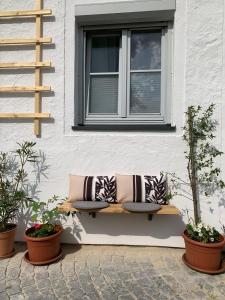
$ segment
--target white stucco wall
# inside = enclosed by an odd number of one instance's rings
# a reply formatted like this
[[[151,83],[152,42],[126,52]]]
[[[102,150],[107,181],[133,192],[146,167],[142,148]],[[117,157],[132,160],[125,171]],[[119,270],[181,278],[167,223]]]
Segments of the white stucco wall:
[[[71,24],[71,11],[75,3],[110,2],[97,0],[45,0],[44,6],[53,10],[54,18],[46,18],[44,25],[44,36],[52,36],[54,43],[54,47],[45,46],[43,53],[43,60],[51,60],[54,67],[54,71],[45,71],[43,77],[43,85],[51,85],[55,93],[43,98],[42,112],[51,112],[53,120],[42,122],[42,138],[36,138],[33,134],[33,122],[0,120],[0,149],[6,151],[14,149],[16,141],[29,140],[37,141],[37,146],[46,154],[48,167],[47,178],[43,177],[39,186],[37,196],[43,200],[54,194],[66,196],[68,191],[68,174],[112,174],[116,172],[124,174],[131,173],[154,174],[162,170],[175,172],[182,177],[186,172],[186,166],[184,162],[184,145],[182,139],[182,127],[184,123],[184,111],[188,104],[208,104],[212,102],[217,104],[216,116],[219,122],[217,144],[225,152],[225,143],[224,139],[225,125],[224,113],[225,109],[224,34],[224,0],[198,0],[176,0],[176,11],[174,23],[172,120],[177,129],[173,132],[72,132],[74,100],[70,93],[73,82],[73,75],[70,66],[73,62],[71,58],[74,46],[74,28]],[[75,226],[70,219],[65,225],[64,242],[102,244],[156,245],[182,247],[183,243],[181,236],[184,226],[183,220],[179,217],[173,216],[156,216],[150,223],[144,215],[98,215],[95,220],[84,214],[78,218],[74,218]],[[225,201],[218,194],[209,199],[202,201],[201,207],[203,220],[220,228],[220,222],[225,223]],[[14,22],[6,19],[0,21],[0,38],[27,37],[34,36],[35,25],[29,20],[23,23],[18,19]],[[24,96],[16,97],[0,95],[0,112],[33,112],[34,100],[32,96]],[[0,86],[19,85],[33,85],[34,79],[33,71],[0,71]],[[0,47],[0,61],[34,61],[34,51],[24,47]],[[34,1],[0,0],[0,10],[33,9]],[[178,196],[171,201],[182,210],[192,207],[190,201]],[[22,239],[23,230],[26,226],[26,215],[20,219],[17,237],[18,241]],[[224,157],[217,163],[225,170],[225,162]]]

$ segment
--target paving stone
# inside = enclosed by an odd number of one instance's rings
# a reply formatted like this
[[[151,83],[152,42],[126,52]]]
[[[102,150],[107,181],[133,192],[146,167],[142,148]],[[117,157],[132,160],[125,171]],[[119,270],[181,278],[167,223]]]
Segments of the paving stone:
[[[182,262],[181,257],[184,250],[143,247],[109,246],[83,246],[75,251],[75,247],[70,245],[62,245],[66,258],[48,266],[35,267],[27,263],[22,259],[25,249],[22,243],[17,245],[21,251],[14,257],[6,260],[0,261],[0,300],[18,300],[22,299],[41,300],[62,300],[66,299],[81,300],[132,300],[134,299],[143,300],[209,300],[213,299],[220,300],[224,300],[225,288],[225,273],[214,277],[205,274],[201,274],[187,268]]]
[[[193,294],[200,300],[205,300],[207,296],[207,294],[202,291],[193,291]]]
[[[14,287],[20,287],[21,281],[20,283],[20,279],[12,279],[10,280],[6,280],[6,289],[8,289]]]
[[[6,273],[6,277],[10,279],[14,279],[18,278],[20,273],[20,269],[19,267],[13,268],[9,267],[11,268],[8,268]]]
[[[31,295],[25,296],[25,299],[28,300],[44,300],[45,298],[46,297],[42,298],[44,297],[37,293],[33,295]]]
[[[6,292],[9,296],[21,293],[22,291],[20,287],[18,286],[11,286],[13,287],[6,288]]]
[[[74,288],[76,289],[72,289],[68,295],[69,299],[83,299],[84,294],[85,295],[84,291],[78,288]]]
[[[58,300],[58,298],[53,294],[54,295],[48,294],[47,295],[45,294],[43,298],[45,300]]]
[[[63,280],[50,280],[51,282],[52,287],[55,288],[64,288],[62,287],[66,286],[66,282]]]
[[[60,300],[63,296],[67,296],[68,294],[69,292],[70,294],[70,290],[67,289],[69,288],[61,288],[57,289],[54,289],[54,293]]]
[[[88,293],[87,296],[92,300],[97,300],[101,299],[99,294],[96,290],[95,292]]]
[[[220,293],[225,295],[225,283],[219,283],[216,287]]]
[[[36,284],[39,289],[41,289],[45,287],[50,287],[51,285],[51,281],[48,279],[43,279],[36,281]]]
[[[49,277],[49,275],[47,271],[45,272],[40,272],[35,274],[35,278],[36,280],[45,279]]]
[[[65,282],[66,286],[70,288],[70,289],[74,289],[78,288],[80,289],[81,287],[79,281],[78,282],[77,278],[68,280],[69,279],[65,278]]]
[[[24,287],[21,289],[23,290],[23,294],[27,295],[28,296],[37,294],[39,292],[36,286],[34,285],[30,286]]]
[[[35,284],[35,281],[33,277],[25,277],[21,278],[21,286],[24,287],[25,287]]]
[[[15,294],[17,295],[10,296],[10,300],[24,300],[25,298],[23,294]]]
[[[6,283],[5,280],[1,280],[0,283],[0,293],[5,291],[6,287]]]
[[[0,281],[1,281],[5,280],[6,276],[6,275],[5,271],[1,271],[0,269]]]
[[[108,291],[104,290],[105,291],[100,291],[99,293],[102,299],[107,300],[118,299],[115,297],[115,293],[113,292]]]
[[[8,295],[4,292],[2,293],[0,293],[0,299],[3,300],[9,300],[10,299]]]
[[[118,300],[133,300],[137,298],[135,297],[130,294],[125,294],[127,295],[120,295],[118,296]]]

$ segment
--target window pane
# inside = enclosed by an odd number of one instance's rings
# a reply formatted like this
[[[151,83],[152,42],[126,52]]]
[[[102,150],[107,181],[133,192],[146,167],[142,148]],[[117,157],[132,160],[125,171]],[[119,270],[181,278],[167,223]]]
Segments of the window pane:
[[[91,71],[92,73],[103,72],[118,72],[119,60],[119,41],[120,37],[118,36],[103,36],[101,37],[92,37],[91,59]]]
[[[160,113],[160,109],[161,87],[161,72],[155,73],[131,73],[131,80],[130,109],[130,113],[142,114],[145,113]]]
[[[89,109],[89,113],[101,114],[105,113],[106,114],[116,114],[118,110],[118,76],[116,75],[92,75],[90,78],[90,96]]]
[[[131,35],[131,70],[139,70],[160,69],[161,67],[161,32],[133,32]]]

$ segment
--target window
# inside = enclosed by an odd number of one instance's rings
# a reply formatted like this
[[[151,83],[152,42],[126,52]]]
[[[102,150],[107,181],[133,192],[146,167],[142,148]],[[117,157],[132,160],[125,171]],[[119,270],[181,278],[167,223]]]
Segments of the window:
[[[82,103],[82,125],[126,125],[165,124],[169,123],[170,99],[170,88],[171,82],[170,78],[171,70],[169,70],[170,42],[167,26],[154,24],[154,26],[143,26],[118,29],[116,25],[114,29],[104,28],[95,29],[91,27],[84,29],[84,87]]]

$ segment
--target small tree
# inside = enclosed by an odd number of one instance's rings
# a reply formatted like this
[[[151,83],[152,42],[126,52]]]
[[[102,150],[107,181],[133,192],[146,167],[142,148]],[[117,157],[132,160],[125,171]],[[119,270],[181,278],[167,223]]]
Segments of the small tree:
[[[205,110],[200,106],[189,106],[186,113],[186,122],[185,122],[183,138],[187,145],[187,149],[185,152],[185,157],[187,160],[187,164],[188,182],[176,176],[175,174],[167,173],[167,174],[171,175],[173,183],[180,183],[190,187],[193,202],[194,216],[194,221],[196,225],[201,221],[199,205],[199,192],[204,192],[205,196],[208,196],[214,192],[217,188],[223,189],[225,185],[224,181],[219,178],[221,171],[219,167],[215,167],[215,159],[224,153],[220,151],[213,144],[213,139],[215,139],[216,122],[213,118],[214,108],[215,110],[215,104],[211,104]]]
[[[23,202],[29,200],[26,189],[26,185],[28,178],[28,174],[26,171],[26,165],[29,163],[33,163],[37,157],[36,153],[33,149],[36,143],[32,142],[25,142],[21,144],[18,143],[18,147],[15,152],[11,154],[3,152],[0,152],[0,231],[6,231],[9,227],[11,222],[13,222],[16,217],[19,210]]]
[[[216,188],[225,188],[225,182],[219,178],[221,172],[220,168],[214,166],[216,157],[220,156],[224,153],[220,151],[212,144],[212,141],[215,137],[214,133],[216,129],[216,123],[213,117],[215,106],[215,104],[211,104],[205,111],[201,106],[189,106],[186,115],[186,123],[184,127],[184,133],[183,138],[187,145],[188,149],[185,153],[185,157],[188,161],[187,168],[192,194],[194,213],[194,220],[196,224],[200,222],[199,201],[199,190],[201,187],[204,191],[206,196],[210,195]]]

